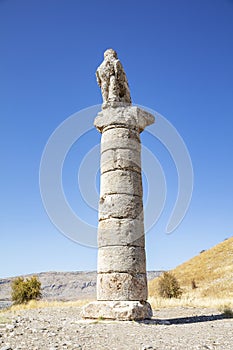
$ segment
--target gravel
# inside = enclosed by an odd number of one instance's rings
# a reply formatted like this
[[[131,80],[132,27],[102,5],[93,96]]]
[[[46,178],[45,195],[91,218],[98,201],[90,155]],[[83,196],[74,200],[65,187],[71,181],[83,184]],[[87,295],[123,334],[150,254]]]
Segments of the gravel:
[[[77,307],[50,308],[26,310],[1,314],[0,322],[3,317],[6,321],[0,325],[0,350],[55,350],[59,349],[86,350],[98,349],[125,350],[165,350],[167,349],[174,350],[188,349],[233,350],[233,319],[227,319],[216,310],[189,308],[183,308],[163,309],[154,311],[154,317],[150,320],[138,322],[97,320],[98,321],[85,321],[81,319],[80,314],[81,308]]]
[[[10,307],[12,303],[9,301],[0,301],[0,310],[2,310],[9,307],[9,305]]]

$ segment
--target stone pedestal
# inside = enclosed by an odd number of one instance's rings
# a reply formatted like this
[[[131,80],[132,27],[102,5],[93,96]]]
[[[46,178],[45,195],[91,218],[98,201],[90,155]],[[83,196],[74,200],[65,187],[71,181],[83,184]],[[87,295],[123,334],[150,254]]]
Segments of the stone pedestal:
[[[98,244],[98,266],[97,289],[97,301],[89,304],[83,308],[83,318],[99,318],[127,320],[150,318],[152,314],[151,308],[147,301],[147,284],[144,227],[143,216],[141,165],[141,154],[140,133],[147,126],[154,122],[154,116],[140,108],[128,105],[103,109],[97,116],[94,123],[97,129],[102,133],[101,144],[101,177],[99,211]]]
[[[96,301],[89,304],[85,306],[84,311],[84,318],[90,319],[95,318],[93,319],[114,320],[119,320],[123,321],[128,320],[128,321],[135,320],[140,320],[147,319],[152,317],[152,312],[151,307],[149,303],[144,301],[129,301],[125,300],[123,301]]]

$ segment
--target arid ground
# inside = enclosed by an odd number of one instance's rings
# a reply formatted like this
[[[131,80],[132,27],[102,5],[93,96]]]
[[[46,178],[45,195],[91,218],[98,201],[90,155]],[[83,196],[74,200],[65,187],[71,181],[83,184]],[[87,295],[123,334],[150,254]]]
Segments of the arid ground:
[[[181,307],[162,309],[154,311],[154,315],[152,319],[138,322],[132,321],[127,321],[89,320],[82,320],[80,316],[81,307],[72,305],[70,306],[60,306],[46,307],[39,309],[32,309],[15,311],[11,311],[0,313],[0,350],[27,350],[35,350],[76,349],[89,350],[96,349],[127,350],[156,349],[160,350],[167,349],[173,350],[180,349],[209,349],[232,350],[233,346],[233,318],[228,318],[219,311],[214,309],[209,309]]]

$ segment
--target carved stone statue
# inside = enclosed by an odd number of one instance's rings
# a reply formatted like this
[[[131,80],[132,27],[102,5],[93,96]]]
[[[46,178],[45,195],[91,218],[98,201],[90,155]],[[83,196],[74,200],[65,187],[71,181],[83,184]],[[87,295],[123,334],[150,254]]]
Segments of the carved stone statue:
[[[107,49],[104,54],[104,60],[101,65],[97,68],[96,75],[98,84],[101,88],[102,95],[103,99],[103,108],[110,106],[117,106],[122,104],[126,104],[131,105],[131,98],[127,78],[124,70],[122,65],[120,61],[117,57],[117,53],[112,49]]]

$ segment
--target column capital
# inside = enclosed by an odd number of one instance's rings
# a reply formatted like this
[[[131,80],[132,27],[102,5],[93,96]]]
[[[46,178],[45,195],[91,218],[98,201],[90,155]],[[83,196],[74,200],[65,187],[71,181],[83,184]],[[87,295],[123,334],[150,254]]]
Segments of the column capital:
[[[94,121],[94,124],[98,131],[102,133],[105,128],[114,127],[123,127],[136,130],[140,133],[145,129],[145,127],[150,125],[154,123],[155,119],[154,115],[136,106],[121,106],[123,107],[109,108],[103,109],[97,116]]]

